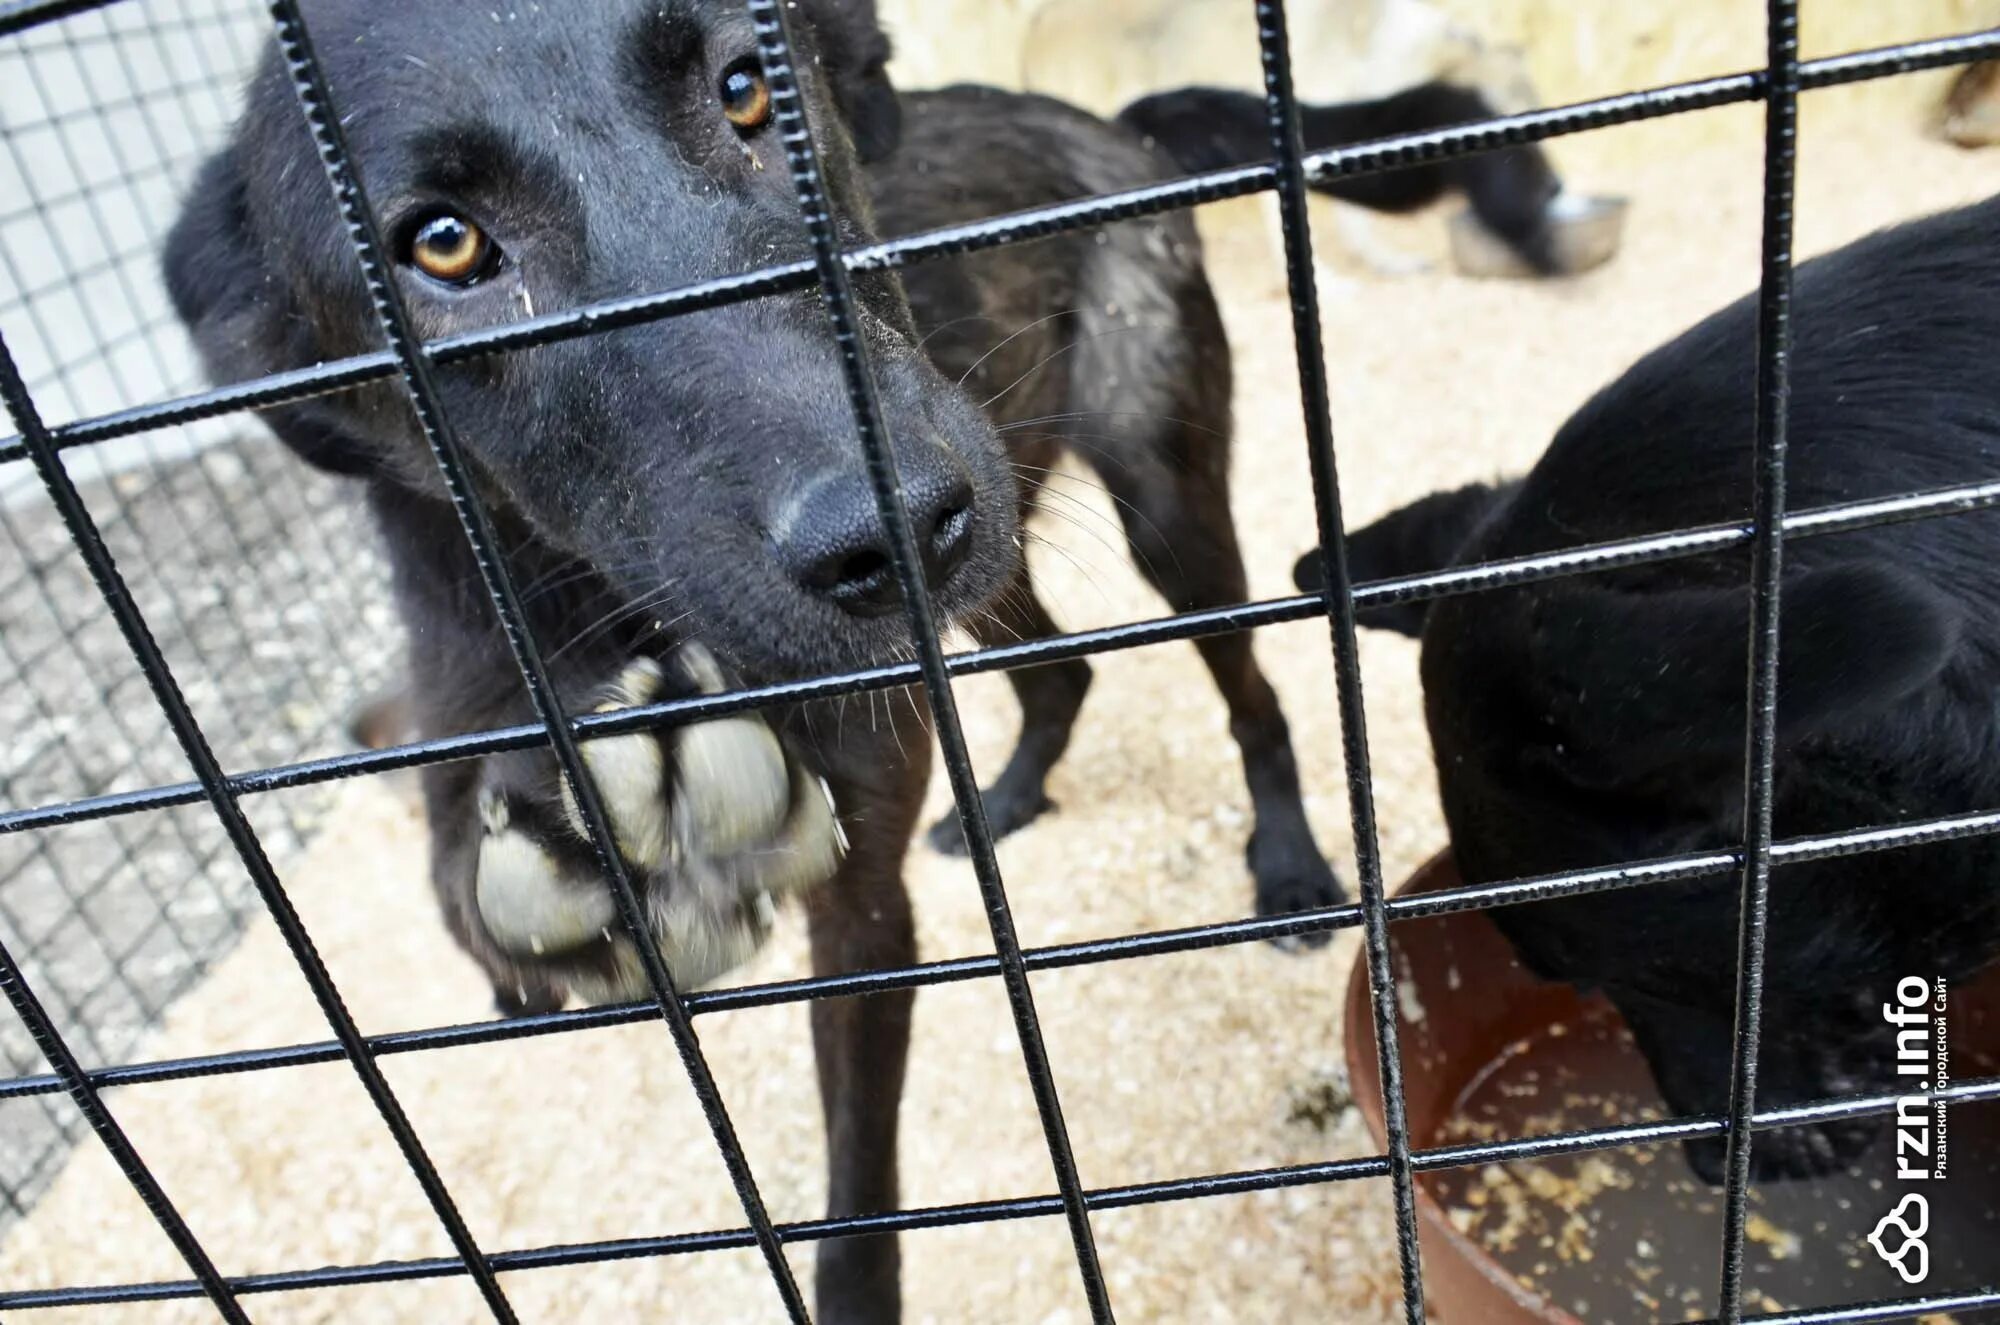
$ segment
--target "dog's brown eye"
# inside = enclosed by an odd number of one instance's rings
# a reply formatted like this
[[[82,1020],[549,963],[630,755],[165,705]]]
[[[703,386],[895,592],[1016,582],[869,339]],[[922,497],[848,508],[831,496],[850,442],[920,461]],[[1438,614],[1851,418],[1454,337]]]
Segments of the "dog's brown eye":
[[[435,217],[422,225],[412,238],[410,259],[415,266],[433,279],[453,285],[471,284],[485,274],[491,265],[494,250],[490,240],[479,227],[457,216],[447,214]]]
[[[771,95],[763,76],[754,65],[744,65],[733,69],[724,75],[720,89],[725,116],[737,128],[746,132],[762,128],[771,117]]]

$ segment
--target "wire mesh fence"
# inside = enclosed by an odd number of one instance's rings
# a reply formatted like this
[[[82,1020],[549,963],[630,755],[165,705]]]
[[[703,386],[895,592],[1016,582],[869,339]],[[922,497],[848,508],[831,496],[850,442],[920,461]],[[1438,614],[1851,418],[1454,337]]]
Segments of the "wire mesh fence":
[[[0,441],[0,461],[26,461],[43,490],[8,506],[23,569],[53,620],[17,665],[31,679],[60,653],[83,688],[7,696],[59,745],[74,715],[102,707],[112,735],[69,742],[54,766],[39,747],[8,763],[54,781],[11,783],[0,836],[60,894],[46,929],[6,916],[0,982],[51,1072],[0,1081],[0,1099],[67,1097],[118,1162],[188,1266],[188,1279],[0,1293],[7,1310],[205,1296],[226,1319],[244,1319],[243,1295],[447,1275],[470,1277],[495,1320],[513,1320],[501,1273],[622,1258],[757,1248],[788,1319],[810,1318],[784,1245],[951,1224],[1063,1216],[1074,1248],[1080,1299],[1096,1321],[1114,1308],[1091,1232],[1093,1211],[1309,1184],[1385,1177],[1393,1187],[1405,1317],[1426,1314],[1414,1182],[1416,1173],[1707,1135],[1729,1142],[1718,1295],[1723,1320],[1884,1320],[2000,1305],[2000,1288],[1753,1315],[1741,1284],[1753,1138],[1764,1128],[1893,1112],[1890,1094],[1760,1111],[1756,1090],[1766,898],[1773,865],[2000,833],[2000,810],[1776,841],[1771,815],[1781,554],[1787,540],[2000,506],[2000,480],[1800,511],[1784,503],[1791,227],[1797,103],[1801,91],[2000,55],[1999,32],[1800,61],[1796,0],[1769,0],[1767,65],[1748,72],[1328,151],[1303,150],[1281,0],[1256,0],[1267,91],[1270,161],[881,243],[844,248],[808,132],[785,9],[772,0],[747,5],[813,249],[809,260],[433,341],[420,339],[383,262],[382,239],[297,0],[271,0],[277,42],[368,283],[387,349],[235,386],[187,392],[188,367],[160,346],[166,315],[127,293],[85,297],[89,281],[120,279],[119,259],[38,258],[77,305],[72,329],[17,330],[36,286],[1,307],[0,393],[20,435]],[[1765,105],[1766,133],[1754,519],[1357,586],[1348,574],[1305,191],[1313,182],[1751,100]],[[242,807],[243,798],[479,754],[551,746],[631,933],[647,927],[580,748],[593,739],[787,702],[915,685],[927,693],[995,945],[992,956],[704,992],[680,992],[650,942],[638,942],[650,998],[639,1003],[368,1037],[357,1029]],[[1277,193],[1327,591],[949,655],[942,648],[857,321],[850,276],[1270,190]],[[816,285],[824,304],[918,650],[912,662],[599,713],[565,715],[433,377],[442,366]],[[1729,849],[1393,899],[1386,896],[1375,835],[1356,628],[1356,607],[1435,598],[1730,549],[1749,550],[1756,618],[1745,751],[1745,840]],[[1057,947],[1022,948],[953,701],[953,677],[1323,616],[1331,631],[1361,895],[1357,904]],[[1721,875],[1743,888],[1736,1047],[1727,1113],[1419,1150],[1403,1117],[1390,926],[1427,916]],[[1035,1011],[1034,971],[1347,928],[1362,930],[1389,1140],[1382,1155],[1091,1190],[1079,1176]],[[987,977],[1004,985],[1050,1163],[1055,1193],[782,1224],[771,1218],[692,1028],[696,1016]],[[657,1019],[665,1023],[743,1208],[741,1226],[717,1231],[505,1250],[479,1246],[378,1065],[381,1056]],[[208,444],[209,428],[244,410],[394,376],[408,392],[539,717],[536,723],[355,754],[322,754],[337,723],[320,696],[370,684],[385,656],[359,644],[380,590],[355,568],[364,539],[329,491],[270,457],[261,438]],[[451,1241],[453,1255],[224,1278],[104,1105],[105,1088],[342,1060],[358,1075]],[[124,846],[133,877],[192,980],[203,960],[180,935],[210,913],[224,932],[259,901],[272,915],[331,1030],[323,1042],[135,1064],[89,1018],[95,986],[73,987],[47,940],[71,910],[132,1002],[134,1033],[172,995],[135,986],[120,953],[152,941],[96,920],[78,868],[34,846],[67,826],[145,811],[168,810],[183,863],[155,897],[137,866],[147,842]],[[18,1],[0,8],[0,60],[71,60],[88,105],[144,111],[137,87],[89,89],[81,68],[106,50],[136,86],[129,48],[221,33],[241,57],[259,37],[234,11],[204,11],[161,25],[158,5]],[[246,584],[244,601],[182,602],[167,549],[276,578],[289,567],[345,598],[295,624],[301,654],[257,669],[267,708],[245,710],[237,611],[285,610],[298,581]],[[42,133],[68,171],[28,212],[57,233],[56,212],[180,178],[166,162],[110,156],[109,172],[61,134],[95,113],[43,98],[21,121],[8,103],[9,144]],[[238,519],[175,536],[140,501],[193,484]],[[1980,1078],[1931,1094],[1959,1103],[2000,1099],[2000,1080]],[[215,880],[213,911],[178,901],[192,877]],[[231,83],[203,78],[153,95],[186,99]],[[156,234],[140,233],[122,261],[149,262]],[[302,528],[339,573],[316,575]],[[101,322],[106,307],[131,310],[129,331]],[[117,346],[137,347],[140,366],[118,369]]]
[[[0,48],[0,321],[27,387],[50,418],[65,421],[188,391],[201,375],[156,274],[164,230],[198,163],[218,144],[235,116],[234,93],[264,37],[261,11],[251,5],[196,1],[117,8],[18,34]],[[297,463],[249,420],[151,431],[74,458],[71,469],[103,534],[213,735],[234,765],[282,762],[339,748],[344,703],[385,679],[395,639],[371,534],[336,484]],[[0,845],[0,933],[65,1034],[93,1062],[116,1062],[233,941],[255,900],[211,821],[173,814],[118,825],[105,835],[16,835]],[[6,733],[0,795],[16,806],[145,787],[178,776],[185,768],[67,534],[24,465],[0,471],[0,534],[9,549],[0,578],[0,729]],[[80,1124],[71,1111],[10,1110],[0,1121],[0,1225],[34,1199]],[[0,1028],[0,1055],[16,1072],[36,1069],[42,1059],[18,1023]],[[285,806],[281,831],[288,846],[312,830],[310,806]]]

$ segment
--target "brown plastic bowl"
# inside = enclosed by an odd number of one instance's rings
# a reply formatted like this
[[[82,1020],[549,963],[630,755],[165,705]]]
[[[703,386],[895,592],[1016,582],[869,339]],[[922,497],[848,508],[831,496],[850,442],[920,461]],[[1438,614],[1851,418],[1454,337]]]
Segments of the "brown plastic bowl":
[[[1541,981],[1523,969],[1490,917],[1478,911],[1401,922],[1392,930],[1392,963],[1398,987],[1398,1029],[1412,1148],[1436,1146],[1456,1105],[1506,1049],[1556,1026],[1623,1026],[1602,996],[1581,997],[1569,986]],[[1456,1325],[1581,1325],[1579,1318],[1518,1281],[1482,1243],[1451,1225],[1440,1198],[1439,1177],[1419,1173],[1416,1188],[1425,1286],[1440,1319]],[[1938,1280],[1969,1276],[1991,1280],[1993,1210],[2000,1205],[2000,1105],[1965,1105],[1953,1113],[1955,1168],[1947,1181],[1931,1187]],[[1952,1061],[1956,1080],[2000,1073],[2000,964],[1953,992]],[[1356,962],[1345,1005],[1345,1043],[1352,1093],[1378,1146],[1384,1143],[1380,1082],[1365,960]],[[1645,1061],[1635,1051],[1594,1061],[1589,1082],[1609,1095],[1658,1102]],[[1817,1282],[1810,1290],[1850,1302],[1895,1294],[1887,1268],[1863,1259],[1850,1283]],[[1447,852],[1418,869],[1401,891],[1407,894],[1451,889],[1462,881]],[[1763,1189],[1773,1216],[1798,1215],[1799,1204],[1838,1195],[1825,1186]],[[1603,1285],[1626,1287],[1609,1255],[1600,1261]],[[1956,1319],[1992,1321],[2000,1316],[1960,1314]],[[1879,1149],[1892,1150],[1887,1132]]]
[[[1425,1012],[1420,1020],[1399,1014],[1398,1028],[1405,1083],[1405,1104],[1413,1148],[1427,1145],[1440,1132],[1467,1079],[1500,1048],[1537,1027],[1580,1016],[1585,1003],[1570,987],[1539,982],[1520,966],[1502,935],[1484,913],[1471,912],[1406,923],[1420,927],[1422,942],[1391,944],[1397,984],[1413,990]],[[1526,1290],[1476,1242],[1453,1227],[1422,1177],[1416,1185],[1425,1286],[1441,1320],[1489,1325],[1582,1325],[1575,1317]],[[1345,1044],[1352,1093],[1377,1144],[1387,1144],[1366,960],[1356,960],[1346,999]],[[1459,886],[1460,876],[1447,851],[1422,866],[1398,892],[1423,893]]]

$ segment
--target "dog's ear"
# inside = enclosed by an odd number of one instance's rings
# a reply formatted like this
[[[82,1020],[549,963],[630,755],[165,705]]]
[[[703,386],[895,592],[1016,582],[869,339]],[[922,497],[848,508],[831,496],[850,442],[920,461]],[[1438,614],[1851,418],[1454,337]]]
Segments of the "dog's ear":
[[[162,258],[165,284],[178,315],[194,341],[212,380],[225,383],[260,376],[279,368],[273,358],[282,317],[262,257],[251,236],[245,185],[233,147],[212,156],[197,173],[179,216],[168,235]]]
[[[1351,578],[1355,584],[1437,571],[1450,567],[1470,537],[1498,503],[1511,494],[1515,485],[1475,484],[1451,491],[1428,495],[1347,536],[1347,554]],[[1427,602],[1408,602],[1362,609],[1357,619],[1364,626],[1395,631],[1415,638],[1421,634],[1428,608]],[[1320,592],[1325,584],[1320,554],[1316,549],[1303,555],[1294,566],[1294,580],[1302,592]]]
[[[289,315],[287,285],[273,276],[264,250],[253,234],[245,183],[234,147],[220,151],[202,166],[163,248],[163,277],[173,305],[194,342],[210,379],[218,384],[245,381],[309,362],[315,358],[299,340],[302,320]],[[266,410],[264,419],[286,444],[310,464],[337,473],[355,475],[374,472],[378,466],[370,450],[341,434],[308,403]]]
[[[893,51],[889,38],[879,24],[874,0],[817,0],[814,11],[824,62],[831,79],[833,95],[848,126],[860,160],[866,163],[882,160],[894,150],[901,138],[901,107],[886,67]]]
[[[1530,652],[1531,688],[1558,729],[1570,757],[1631,772],[1702,757],[1739,758],[1744,729],[1751,598],[1747,588],[1706,587],[1638,592],[1576,581],[1554,584],[1537,594]],[[1881,711],[1933,683],[1956,649],[1963,623],[1958,606],[1930,584],[1888,563],[1854,561],[1786,577],[1781,598],[1778,737],[1790,744]]]

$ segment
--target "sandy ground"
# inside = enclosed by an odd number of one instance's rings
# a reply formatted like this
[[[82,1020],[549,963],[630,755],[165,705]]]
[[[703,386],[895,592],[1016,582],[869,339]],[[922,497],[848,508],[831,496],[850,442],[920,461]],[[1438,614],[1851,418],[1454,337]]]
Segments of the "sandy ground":
[[[1586,181],[1635,196],[1626,252],[1610,269],[1560,286],[1365,276],[1334,262],[1325,279],[1329,353],[1349,515],[1362,521],[1432,488],[1524,467],[1571,408],[1641,351],[1754,280],[1758,115],[1738,109],[1728,141],[1679,154],[1647,128],[1628,129],[1627,169]],[[1356,949],[1351,935],[1321,953],[1291,957],[1257,945],[1042,975],[1034,986],[1084,1180],[1096,1186],[1368,1152],[1355,1112],[1312,1107],[1339,1097],[1339,997]],[[484,1246],[496,1248],[736,1225],[740,1219],[663,1029],[645,1026],[387,1060],[387,1070]],[[1000,848],[1022,938],[1040,944],[1235,917],[1249,907],[1240,854],[1247,804],[1221,709],[1191,649],[1180,644],[1104,658],[1075,743],[1052,788],[1063,809]],[[443,1253],[447,1245],[346,1068],[330,1066],[115,1091],[112,1104],[226,1273]],[[1165,1205],[1097,1216],[1095,1230],[1120,1316],[1131,1321],[1388,1321],[1396,1285],[1386,1190],[1372,1183]],[[381,1031],[482,1017],[487,992],[436,923],[422,875],[420,822],[398,782],[349,788],[331,834],[287,879],[364,1029]],[[914,1205],[1050,1191],[1052,1183],[1000,986],[987,980],[921,994],[905,1115],[904,1200]],[[1257,595],[1286,592],[1289,562],[1313,537],[1285,302],[1255,208],[1236,203],[1210,214],[1213,264],[1239,358],[1238,509]],[[700,1029],[772,1211],[783,1220],[820,1213],[823,1155],[804,1015],[784,1008],[703,1019]],[[1042,1219],[905,1237],[909,1320],[1049,1325],[1086,1319],[1062,1222]],[[1972,156],[1886,129],[1874,138],[1808,136],[1801,179],[1800,247],[1815,252],[1895,218],[1982,195],[2000,183],[2000,155]],[[506,1286],[527,1321],[773,1321],[780,1315],[752,1252],[512,1274]],[[0,1250],[0,1284],[13,1288],[185,1273],[100,1149],[85,1144],[38,1211]],[[269,925],[260,925],[149,1045],[156,1056],[283,1044],[326,1033]],[[1363,645],[1383,845],[1395,878],[1443,843],[1409,643],[1370,636]],[[1321,842],[1343,863],[1349,852],[1325,627],[1310,623],[1265,632],[1257,647],[1287,702]],[[1064,623],[1078,628],[1160,611],[1125,563],[1097,494],[1072,483],[1091,513],[1046,528],[1070,555],[1044,558],[1040,580]],[[448,1321],[478,1316],[470,1288],[446,1281],[251,1299],[259,1321]],[[928,957],[991,950],[969,869],[918,847],[909,873]],[[1005,681],[994,676],[960,688],[975,757],[995,769],[1015,725]],[[766,980],[805,972],[802,934],[794,920],[739,979]],[[169,1303],[88,1312],[91,1322],[211,1319],[205,1307]],[[1433,217],[1396,229],[1406,247],[1437,246]]]

